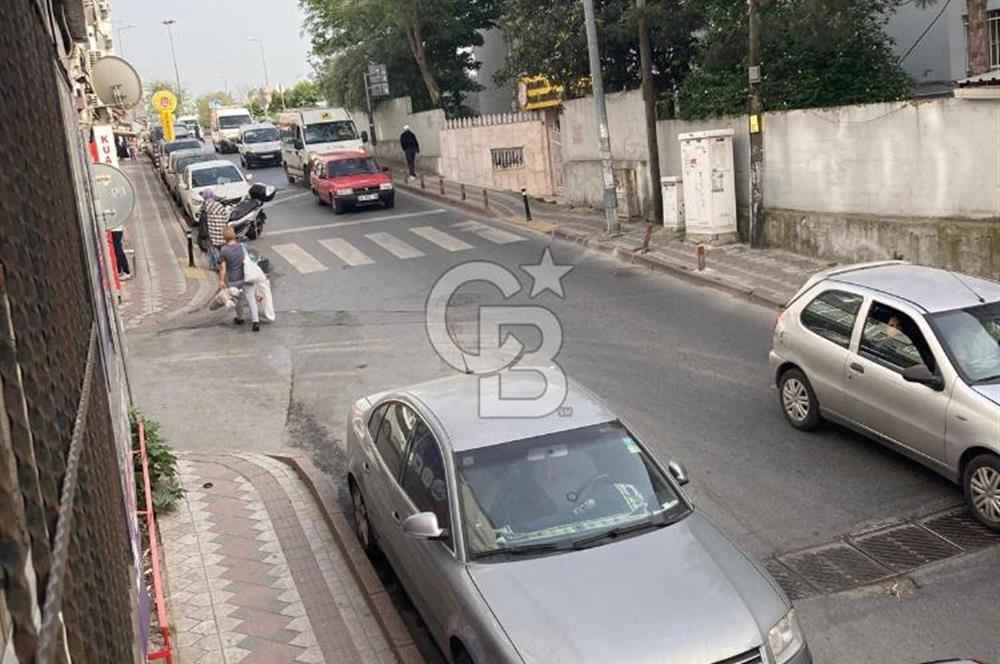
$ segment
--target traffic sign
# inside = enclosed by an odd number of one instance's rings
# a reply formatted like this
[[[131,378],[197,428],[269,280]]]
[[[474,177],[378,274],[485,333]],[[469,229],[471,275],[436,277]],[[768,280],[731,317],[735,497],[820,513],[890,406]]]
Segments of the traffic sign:
[[[93,166],[93,181],[96,200],[107,229],[111,230],[121,228],[133,213],[136,201],[135,190],[129,178],[119,169],[105,163],[98,163]]]
[[[175,95],[168,90],[161,90],[154,93],[151,99],[151,104],[154,110],[158,112],[172,112],[176,110],[177,104],[177,99]]]
[[[213,99],[211,103],[211,108],[216,109],[218,109],[222,107],[222,102],[218,99]]]

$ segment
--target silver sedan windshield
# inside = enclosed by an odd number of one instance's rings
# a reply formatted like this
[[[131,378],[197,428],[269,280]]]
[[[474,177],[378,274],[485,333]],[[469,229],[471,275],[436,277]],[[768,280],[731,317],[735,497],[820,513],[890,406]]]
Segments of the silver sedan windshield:
[[[1000,381],[1000,301],[988,304],[937,314],[930,318],[941,342],[965,379],[972,384]]]
[[[543,545],[571,544],[584,536],[591,536],[672,511],[682,513],[688,509],[659,469],[620,422],[608,423],[457,453],[455,463],[463,523],[469,556],[473,558],[496,551]]]

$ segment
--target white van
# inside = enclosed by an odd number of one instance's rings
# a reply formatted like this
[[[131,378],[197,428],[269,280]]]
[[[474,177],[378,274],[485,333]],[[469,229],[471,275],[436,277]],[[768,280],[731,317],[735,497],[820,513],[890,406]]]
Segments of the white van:
[[[282,160],[286,176],[290,183],[299,178],[308,184],[309,178],[309,166],[314,155],[336,151],[364,150],[364,144],[368,142],[367,132],[359,132],[350,114],[342,108],[285,111],[280,114],[278,124],[281,141]]]
[[[211,109],[211,128],[212,138],[216,152],[237,152],[236,141],[240,127],[245,124],[249,124],[253,122],[250,112],[246,108],[238,107]]]
[[[241,165],[249,169],[261,165],[276,166],[281,163],[281,144],[278,130],[275,125],[269,122],[244,125],[240,128],[239,135],[236,139]]]
[[[203,140],[202,130],[197,115],[185,115],[177,118],[176,123],[184,124],[187,128],[189,133],[199,140]]]

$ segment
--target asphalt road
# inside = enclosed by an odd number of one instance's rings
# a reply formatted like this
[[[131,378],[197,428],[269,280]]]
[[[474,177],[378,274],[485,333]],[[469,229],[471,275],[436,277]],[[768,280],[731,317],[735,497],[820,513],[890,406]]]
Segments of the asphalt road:
[[[395,210],[372,209],[336,216],[299,186],[288,186],[280,168],[253,170],[255,180],[282,187],[257,248],[270,259],[278,321],[256,334],[235,326],[221,313],[202,312],[178,318],[164,328],[129,335],[135,386],[148,412],[160,419],[175,445],[214,450],[236,448],[267,452],[293,448],[305,451],[327,472],[343,477],[342,435],[348,406],[358,396],[447,374],[451,369],[434,353],[424,327],[425,302],[436,280],[451,267],[470,260],[494,262],[516,273],[524,289],[506,302],[494,287],[479,283],[461,289],[456,299],[455,325],[467,330],[479,305],[516,303],[548,306],[561,323],[563,340],[556,361],[622,415],[662,460],[675,459],[686,466],[692,479],[688,490],[699,509],[741,545],[760,557],[822,543],[869,524],[926,514],[961,502],[958,489],[927,469],[837,426],[827,426],[813,435],[794,431],[781,417],[766,360],[774,313],[718,291],[620,263],[578,247],[491,222],[400,191]],[[1000,550],[996,548],[919,570],[900,598],[876,588],[811,598],[797,604],[818,662],[912,663],[959,655],[1000,663]],[[537,263],[548,246],[556,262],[574,267],[563,279],[564,299],[549,292],[530,298],[531,278],[517,266]]]

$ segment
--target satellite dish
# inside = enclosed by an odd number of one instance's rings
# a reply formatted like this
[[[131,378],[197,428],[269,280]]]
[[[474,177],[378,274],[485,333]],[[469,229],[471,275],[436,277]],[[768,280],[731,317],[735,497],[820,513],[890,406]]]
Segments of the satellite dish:
[[[134,68],[124,59],[114,56],[106,56],[97,60],[92,69],[92,80],[96,95],[105,105],[129,109],[135,107],[140,101],[142,94],[141,80]]]

